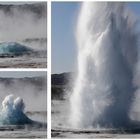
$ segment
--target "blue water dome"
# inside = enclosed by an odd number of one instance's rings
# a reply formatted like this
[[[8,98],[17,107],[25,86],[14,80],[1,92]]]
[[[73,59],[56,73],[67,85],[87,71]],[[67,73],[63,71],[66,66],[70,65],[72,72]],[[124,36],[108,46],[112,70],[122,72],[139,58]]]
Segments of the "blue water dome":
[[[0,43],[0,53],[1,57],[3,55],[8,55],[6,56],[10,55],[17,56],[31,53],[32,51],[32,49],[28,48],[28,47],[15,42],[2,42],[4,43]]]

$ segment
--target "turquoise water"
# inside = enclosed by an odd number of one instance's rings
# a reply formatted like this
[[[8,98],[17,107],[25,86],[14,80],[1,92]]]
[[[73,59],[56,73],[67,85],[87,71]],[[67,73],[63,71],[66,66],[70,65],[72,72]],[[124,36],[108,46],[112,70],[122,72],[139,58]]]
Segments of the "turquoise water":
[[[8,54],[7,55],[9,54],[10,55],[21,55],[29,53],[31,53],[33,50],[29,48],[28,47],[15,42],[3,42],[5,43],[0,43],[0,55]]]

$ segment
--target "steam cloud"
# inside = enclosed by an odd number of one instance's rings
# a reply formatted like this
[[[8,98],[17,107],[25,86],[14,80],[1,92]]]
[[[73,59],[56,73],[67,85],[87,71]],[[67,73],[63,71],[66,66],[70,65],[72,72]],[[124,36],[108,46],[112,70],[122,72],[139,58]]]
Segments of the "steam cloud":
[[[41,48],[41,46],[44,45],[42,48],[46,47],[46,41],[41,45],[39,44],[35,45],[35,43],[33,44],[30,42],[25,42],[26,39],[34,39],[42,40],[42,38],[46,40],[47,36],[47,3],[45,2],[39,2],[41,3],[25,4],[14,5],[14,2],[13,5],[0,5],[0,42],[16,42],[23,43],[28,46],[28,45],[37,49],[39,47],[40,50]]]
[[[0,93],[0,101],[1,103],[3,98],[11,93],[18,97],[19,96],[24,99],[24,103],[26,104],[26,111],[32,111],[30,112],[37,111],[46,111],[47,109],[47,89],[46,84],[47,86],[46,80],[47,82],[46,77],[27,77],[23,78],[0,78],[0,91],[4,91]]]

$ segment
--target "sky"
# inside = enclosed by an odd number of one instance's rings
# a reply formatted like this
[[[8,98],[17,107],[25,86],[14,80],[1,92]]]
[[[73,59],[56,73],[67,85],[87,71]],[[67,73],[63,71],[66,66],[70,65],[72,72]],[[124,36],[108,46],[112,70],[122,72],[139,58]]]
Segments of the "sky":
[[[41,77],[39,76],[43,77],[41,76],[46,77],[47,77],[47,72],[45,71],[0,71],[0,78],[3,77],[7,78],[12,77],[16,78],[31,77],[39,77],[37,76]]]
[[[80,2],[52,2],[52,19],[51,24],[52,22],[51,29],[52,33],[51,39],[52,37],[52,73],[59,73],[75,71],[76,65],[76,53],[77,55],[75,36],[75,27],[77,19],[77,17],[80,5]],[[127,6],[133,11],[136,16],[140,18],[140,2],[127,2]],[[140,23],[139,26],[140,28]]]

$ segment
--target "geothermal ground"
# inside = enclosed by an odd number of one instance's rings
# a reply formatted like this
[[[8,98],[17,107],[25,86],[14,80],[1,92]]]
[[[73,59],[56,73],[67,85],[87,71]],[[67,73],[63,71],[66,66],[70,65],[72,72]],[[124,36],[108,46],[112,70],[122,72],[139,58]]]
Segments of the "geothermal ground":
[[[18,57],[6,58],[7,57],[3,58],[0,58],[0,68],[46,68],[47,66],[47,57],[43,55],[41,56],[37,56],[39,57],[33,56],[22,56]]]

